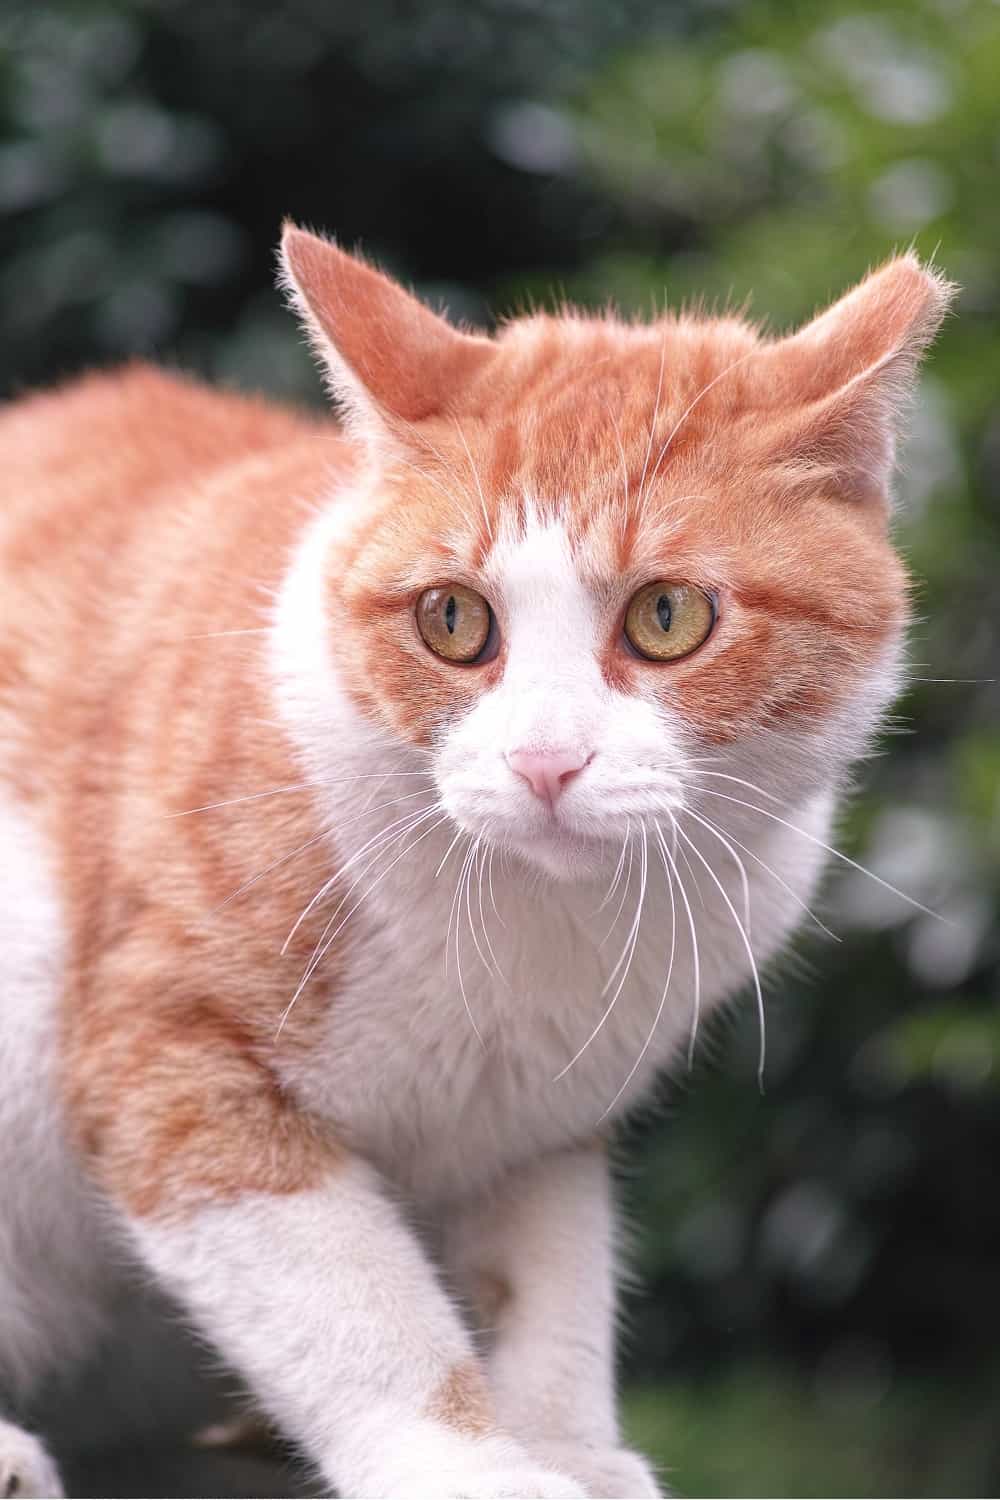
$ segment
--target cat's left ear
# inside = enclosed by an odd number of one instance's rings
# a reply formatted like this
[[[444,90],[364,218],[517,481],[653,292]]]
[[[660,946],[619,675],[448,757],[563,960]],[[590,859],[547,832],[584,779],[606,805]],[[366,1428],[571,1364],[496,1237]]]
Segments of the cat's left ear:
[[[825,480],[851,499],[885,501],[894,462],[896,436],[914,387],[921,357],[937,331],[957,288],[911,253],[888,262],[798,332],[762,350],[761,375],[770,380],[780,415],[771,455],[786,482],[812,484]]]
[[[330,390],[347,419],[376,455],[404,441],[406,428],[460,406],[465,390],[495,358],[496,346],[489,338],[461,332],[376,268],[325,239],[286,222],[281,245],[281,279],[325,369]]]

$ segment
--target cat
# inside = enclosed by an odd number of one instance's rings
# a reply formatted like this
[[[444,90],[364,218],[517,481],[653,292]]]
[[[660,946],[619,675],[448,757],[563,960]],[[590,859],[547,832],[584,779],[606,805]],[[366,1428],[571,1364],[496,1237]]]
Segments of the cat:
[[[0,1073],[0,1385],[12,1393],[0,1437],[0,1494],[56,1494],[59,1479],[41,1439],[13,1422],[42,1378],[81,1359],[113,1317],[117,1280],[134,1263],[166,1290],[323,1477],[346,1496],[656,1496],[654,1469],[621,1441],[613,1386],[617,1230],[606,1153],[613,1124],[695,1046],[699,1022],[745,986],[762,1008],[758,973],[803,920],[824,864],[837,795],[901,682],[908,581],[888,539],[889,489],[899,415],[952,288],[911,253],[891,260],[796,333],[771,338],[736,316],[662,315],[646,325],[574,311],[516,318],[493,336],[457,329],[367,262],[292,224],[282,238],[282,278],[343,416],[339,424],[138,365],[17,401],[0,419],[3,634],[0,638]]]

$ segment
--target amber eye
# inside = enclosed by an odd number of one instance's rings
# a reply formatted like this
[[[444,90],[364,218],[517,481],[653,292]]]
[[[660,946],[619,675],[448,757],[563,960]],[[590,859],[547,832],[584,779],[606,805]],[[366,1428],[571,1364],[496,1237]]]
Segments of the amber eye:
[[[457,584],[427,589],[417,601],[416,618],[419,631],[427,646],[440,657],[458,663],[471,663],[481,656],[489,641],[493,618],[490,606],[484,598],[469,588]]]
[[[657,661],[675,660],[691,653],[707,639],[715,623],[715,608],[712,598],[700,589],[687,584],[655,582],[639,590],[629,604],[625,620],[625,633],[630,644],[642,657]]]

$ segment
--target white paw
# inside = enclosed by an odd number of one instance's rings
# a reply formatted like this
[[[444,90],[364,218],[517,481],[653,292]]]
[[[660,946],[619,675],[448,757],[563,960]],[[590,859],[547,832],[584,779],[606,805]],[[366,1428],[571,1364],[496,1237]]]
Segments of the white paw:
[[[452,1500],[584,1500],[588,1493],[577,1483],[564,1475],[532,1465],[522,1467],[498,1469],[470,1475],[466,1478],[451,1476],[439,1487],[432,1482],[424,1492]]]
[[[511,1439],[497,1433],[480,1439],[463,1438],[423,1423],[420,1429],[398,1434],[396,1443],[384,1445],[374,1466],[369,1465],[341,1489],[346,1493],[386,1497],[390,1500],[421,1500],[428,1496],[438,1500],[587,1500],[588,1491],[565,1473],[536,1458]]]
[[[585,1443],[561,1440],[531,1445],[533,1453],[570,1475],[585,1487],[588,1495],[605,1500],[659,1500],[665,1493],[658,1483],[651,1465],[643,1456],[628,1449],[591,1446]]]
[[[4,1500],[26,1500],[28,1496],[35,1500],[60,1500],[63,1491],[57,1468],[39,1440],[23,1430],[5,1422],[0,1422],[0,1497]]]

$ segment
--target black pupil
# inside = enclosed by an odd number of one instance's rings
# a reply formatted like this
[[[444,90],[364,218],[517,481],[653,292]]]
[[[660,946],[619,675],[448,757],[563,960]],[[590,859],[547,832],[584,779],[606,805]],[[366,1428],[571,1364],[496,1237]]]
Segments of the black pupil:
[[[444,615],[446,627],[449,633],[453,634],[455,630],[457,611],[457,603],[454,596],[449,596],[445,608]]]
[[[669,599],[666,595],[661,595],[657,598],[656,607],[656,611],[659,622],[662,629],[665,633],[669,631],[671,625],[672,615]]]

